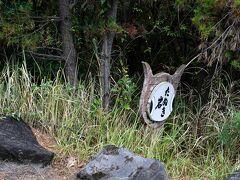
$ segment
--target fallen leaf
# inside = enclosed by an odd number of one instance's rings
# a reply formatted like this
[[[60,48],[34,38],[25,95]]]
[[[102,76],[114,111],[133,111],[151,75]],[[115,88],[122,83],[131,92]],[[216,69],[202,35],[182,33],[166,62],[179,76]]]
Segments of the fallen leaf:
[[[76,158],[72,157],[68,157],[70,158],[67,158],[67,166],[68,168],[73,167],[77,164],[77,162]]]

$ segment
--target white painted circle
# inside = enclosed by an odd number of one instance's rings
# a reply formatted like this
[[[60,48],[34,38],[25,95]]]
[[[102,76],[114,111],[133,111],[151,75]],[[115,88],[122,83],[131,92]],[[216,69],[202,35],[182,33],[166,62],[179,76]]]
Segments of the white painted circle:
[[[154,88],[152,92],[148,101],[147,111],[149,118],[153,121],[159,121],[157,122],[163,121],[168,118],[172,111],[172,106],[175,95],[175,91],[173,86],[171,83],[167,82],[163,82],[154,87]]]

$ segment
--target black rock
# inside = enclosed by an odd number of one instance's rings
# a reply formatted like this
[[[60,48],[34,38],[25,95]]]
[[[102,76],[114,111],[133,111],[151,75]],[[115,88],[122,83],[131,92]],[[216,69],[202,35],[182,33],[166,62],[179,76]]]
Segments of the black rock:
[[[238,171],[233,172],[231,175],[229,175],[227,179],[230,180],[240,180],[240,170]]]
[[[21,120],[16,120],[15,118],[11,117],[7,117],[0,119],[0,159],[4,160],[8,160],[21,162],[26,163],[34,163],[41,164],[44,166],[50,163],[54,157],[54,153],[51,152],[42,147],[37,141],[29,126],[24,122]]]
[[[109,145],[104,148],[101,152],[96,155],[94,159],[89,162],[77,175],[77,180],[116,180],[120,179],[129,180],[167,180],[168,177],[165,171],[163,163],[159,161],[154,159],[144,158],[140,156],[134,154],[128,150],[124,148],[119,148],[113,145]]]

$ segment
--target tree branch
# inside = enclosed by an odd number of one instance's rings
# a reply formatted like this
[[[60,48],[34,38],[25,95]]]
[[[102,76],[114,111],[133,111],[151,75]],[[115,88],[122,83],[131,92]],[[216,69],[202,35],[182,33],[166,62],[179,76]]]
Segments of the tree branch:
[[[36,47],[36,49],[45,49],[58,51],[63,52],[63,50],[59,48],[49,47]]]
[[[61,21],[60,17],[54,16],[48,16],[44,17],[38,16],[31,16],[31,18],[37,22],[44,22],[48,21],[46,22],[53,21]]]
[[[48,58],[49,59],[50,57],[50,60],[57,61],[64,61],[63,57],[61,56],[46,54],[38,53],[31,51],[26,51],[26,52],[31,54],[31,55],[40,57],[41,58],[47,59]]]
[[[74,1],[70,2],[69,7],[71,11],[78,2],[78,0],[72,0]]]

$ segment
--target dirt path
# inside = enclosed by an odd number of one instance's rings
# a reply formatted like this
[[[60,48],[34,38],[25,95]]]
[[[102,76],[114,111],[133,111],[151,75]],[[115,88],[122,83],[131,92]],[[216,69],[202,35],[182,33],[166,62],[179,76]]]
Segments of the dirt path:
[[[14,162],[10,162],[2,161],[0,159],[0,180],[72,180],[76,179],[76,174],[79,170],[82,165],[73,157],[65,157],[59,158],[59,155],[57,148],[57,145],[54,139],[50,136],[46,134],[40,132],[39,130],[32,128],[32,130],[38,141],[42,146],[58,155],[58,158],[53,161],[52,164],[44,168],[39,165],[31,164],[22,164]]]
[[[51,166],[50,166],[43,168],[38,165],[27,165],[17,163],[0,161],[0,179],[3,180],[68,180],[72,179],[71,180],[75,179],[75,174],[76,172],[72,169],[63,168],[61,169]]]

